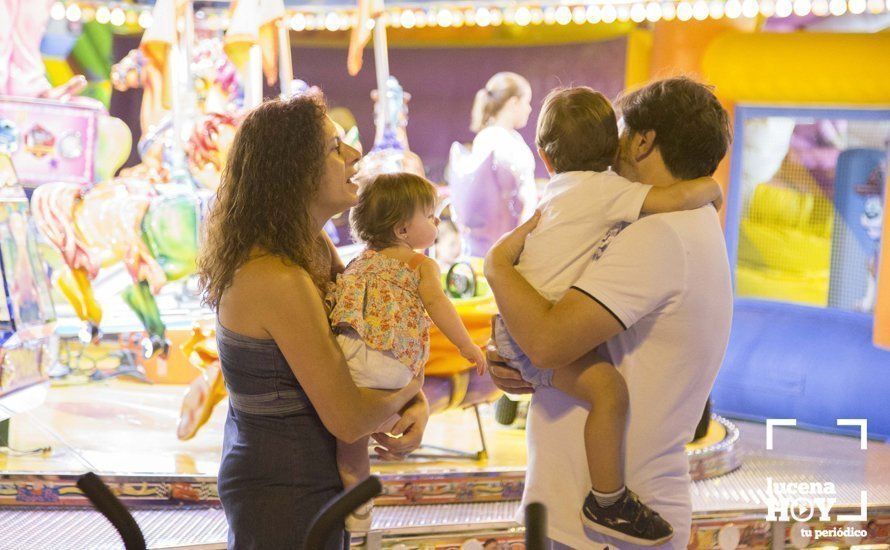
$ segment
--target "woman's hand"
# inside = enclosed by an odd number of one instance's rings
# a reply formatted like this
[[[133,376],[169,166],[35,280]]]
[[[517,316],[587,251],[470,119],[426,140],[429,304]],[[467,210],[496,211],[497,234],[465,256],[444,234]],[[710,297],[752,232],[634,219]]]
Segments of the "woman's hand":
[[[541,212],[537,209],[533,216],[528,220],[510,232],[501,237],[493,246],[486,255],[484,262],[484,275],[489,279],[493,278],[498,267],[508,266],[512,266],[516,264],[524,247],[526,239],[529,234],[537,225],[541,216]]]
[[[380,445],[373,450],[384,460],[391,460],[395,461],[402,460],[411,452],[417,449],[421,444],[423,435],[429,416],[429,404],[423,392],[418,392],[415,398],[407,404],[401,412],[401,416],[391,430],[392,436],[381,433],[372,434],[373,439]]]

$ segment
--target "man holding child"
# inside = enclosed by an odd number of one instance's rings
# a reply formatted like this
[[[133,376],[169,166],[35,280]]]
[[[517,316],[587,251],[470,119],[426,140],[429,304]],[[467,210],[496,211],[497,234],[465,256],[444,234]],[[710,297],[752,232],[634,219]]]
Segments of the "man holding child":
[[[584,434],[592,402],[542,383],[528,384],[518,370],[492,362],[491,375],[501,388],[514,393],[535,391],[528,417],[529,465],[523,504],[538,501],[548,506],[549,532],[555,547],[590,548],[597,542],[627,548],[631,542],[685,549],[691,530],[690,476],[685,451],[720,366],[728,339],[732,310],[731,280],[724,239],[717,212],[710,204],[701,207],[676,205],[665,208],[645,208],[646,192],[636,193],[639,203],[624,211],[645,214],[629,225],[635,214],[611,229],[590,254],[583,250],[586,263],[567,291],[551,303],[517,269],[526,239],[541,219],[542,228],[559,225],[560,209],[549,209],[545,190],[544,212],[501,239],[486,256],[485,272],[496,299],[505,330],[538,370],[559,373],[562,368],[591,373],[590,364],[618,370],[626,386],[626,420],[622,479],[634,490],[591,487],[590,448],[585,453]],[[695,179],[712,175],[726,152],[730,140],[729,117],[709,88],[685,77],[658,81],[619,99],[619,152],[612,168],[625,179],[650,185],[666,197]],[[573,240],[549,251],[554,257],[579,253]],[[655,537],[651,531],[666,521],[673,528],[673,537]],[[603,449],[613,447],[613,433],[604,435]],[[539,152],[551,159],[555,154],[539,145]]]

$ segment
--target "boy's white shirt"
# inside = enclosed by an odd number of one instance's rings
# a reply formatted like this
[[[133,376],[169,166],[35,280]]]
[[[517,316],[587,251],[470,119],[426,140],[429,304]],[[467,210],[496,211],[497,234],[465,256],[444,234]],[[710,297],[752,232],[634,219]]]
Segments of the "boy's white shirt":
[[[691,529],[691,504],[689,468],[684,445],[690,441],[725,352],[732,316],[732,288],[725,243],[716,210],[708,206],[695,210],[647,216],[618,233],[597,261],[589,261],[572,285],[607,307],[628,329],[599,348],[623,374],[629,389],[630,402],[625,451],[626,485],[674,526],[675,537],[661,548],[686,549]],[[541,388],[533,396],[527,423],[528,463],[525,490],[517,521],[528,502],[541,502],[547,506],[548,534],[552,539],[573,548],[632,547],[584,530],[579,514],[590,483],[582,433],[587,415],[586,405],[553,388]]]
[[[542,214],[539,223],[527,238],[517,269],[530,284],[551,302],[559,301],[591,261],[626,224],[637,220],[651,186],[629,181],[614,172],[573,171],[556,174],[547,184],[538,207]]]

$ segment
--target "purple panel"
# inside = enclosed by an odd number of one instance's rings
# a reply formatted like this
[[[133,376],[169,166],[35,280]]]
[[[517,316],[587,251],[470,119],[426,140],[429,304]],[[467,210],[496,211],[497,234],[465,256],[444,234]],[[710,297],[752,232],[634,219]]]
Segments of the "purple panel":
[[[390,53],[390,71],[411,95],[408,135],[411,147],[423,160],[432,179],[441,180],[451,143],[455,141],[470,142],[473,136],[469,128],[472,103],[475,93],[497,71],[514,71],[527,77],[532,86],[534,112],[527,127],[521,132],[527,143],[533,146],[537,112],[543,98],[551,88],[561,85],[588,85],[613,98],[624,88],[626,40],[621,38],[602,42],[579,44],[507,48],[448,48],[392,49]],[[352,78],[346,73],[346,49],[295,47],[293,52],[294,76],[324,89],[331,105],[348,107],[357,118],[364,147],[369,151],[374,137],[370,91],[376,87],[373,55],[370,48],[365,51],[365,65],[358,77]],[[543,165],[538,161],[538,177],[546,177]],[[269,89],[267,96],[276,93]]]

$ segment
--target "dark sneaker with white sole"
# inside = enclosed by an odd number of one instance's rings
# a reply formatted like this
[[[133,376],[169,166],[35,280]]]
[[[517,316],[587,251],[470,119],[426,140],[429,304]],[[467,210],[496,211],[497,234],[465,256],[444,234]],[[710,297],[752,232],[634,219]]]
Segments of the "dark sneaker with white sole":
[[[592,493],[587,496],[583,505],[581,517],[585,526],[594,531],[622,541],[642,546],[656,546],[666,542],[672,538],[673,532],[672,526],[656,512],[641,502],[636,494],[627,489],[624,495],[615,503],[607,507],[599,506]]]

